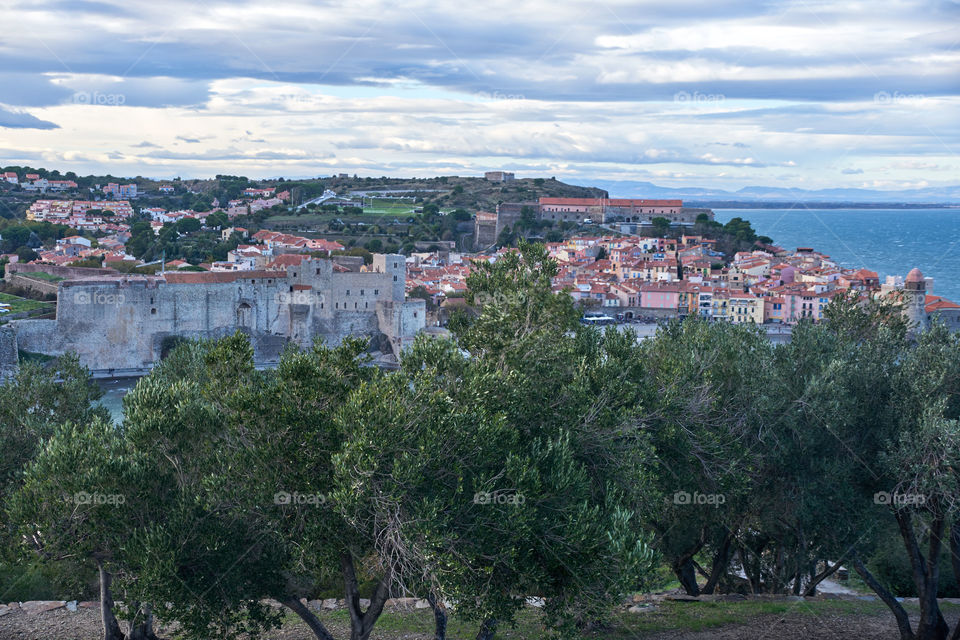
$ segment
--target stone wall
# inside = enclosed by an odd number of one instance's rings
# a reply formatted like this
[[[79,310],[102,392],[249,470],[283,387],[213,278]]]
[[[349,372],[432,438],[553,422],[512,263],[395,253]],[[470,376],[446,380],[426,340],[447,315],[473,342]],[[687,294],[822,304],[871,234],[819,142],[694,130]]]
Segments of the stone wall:
[[[65,279],[76,279],[108,275],[118,275],[119,272],[112,269],[102,268],[72,267],[42,264],[24,263],[13,263],[7,265],[5,270],[7,275],[14,273],[35,273],[39,272],[59,276]]]
[[[18,344],[16,335],[9,327],[0,327],[0,380],[15,375],[18,369]]]
[[[376,255],[368,271],[335,271],[331,260],[307,260],[282,272],[173,273],[162,276],[133,276],[65,281],[59,283],[57,318],[53,321],[14,321],[23,349],[56,355],[70,350],[78,353],[82,363],[92,370],[149,368],[161,357],[164,341],[171,337],[218,338],[241,331],[250,336],[257,364],[274,364],[288,341],[308,348],[316,337],[335,345],[349,335],[375,335],[381,333],[391,336],[396,353],[424,324],[425,312],[407,318],[403,313],[406,264],[403,255]],[[381,305],[399,305],[401,320],[380,313]]]
[[[50,295],[56,295],[58,292],[58,283],[33,277],[28,274],[10,273],[5,274],[5,281],[10,285],[34,291],[41,294]]]

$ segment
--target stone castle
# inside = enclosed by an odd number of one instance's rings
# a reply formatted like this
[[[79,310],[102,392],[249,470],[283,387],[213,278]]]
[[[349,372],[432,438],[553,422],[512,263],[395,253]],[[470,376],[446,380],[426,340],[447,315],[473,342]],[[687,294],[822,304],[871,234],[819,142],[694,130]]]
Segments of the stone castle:
[[[275,364],[288,342],[307,348],[317,338],[334,345],[348,336],[369,336],[381,351],[396,357],[425,325],[425,301],[405,299],[405,256],[377,254],[370,266],[364,265],[362,258],[303,259],[300,263],[278,271],[170,272],[155,276],[97,276],[59,281],[56,319],[20,320],[11,322],[20,350],[50,355],[77,352],[83,365],[100,374],[117,375],[147,371],[181,338],[218,338],[241,331],[250,336],[257,365]]]

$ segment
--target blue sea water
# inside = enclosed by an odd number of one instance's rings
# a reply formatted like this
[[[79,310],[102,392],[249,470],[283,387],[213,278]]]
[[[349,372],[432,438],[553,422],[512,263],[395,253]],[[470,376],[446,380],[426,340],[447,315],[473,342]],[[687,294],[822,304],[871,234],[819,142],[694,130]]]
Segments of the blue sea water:
[[[811,247],[830,256],[843,267],[864,268],[878,272],[882,283],[887,275],[905,275],[916,266],[927,276],[934,278],[934,293],[960,302],[960,208],[952,209],[808,209],[796,207],[787,209],[715,209],[716,220],[724,223],[737,216],[749,221],[758,234],[771,237],[776,244],[790,250],[800,247]]]

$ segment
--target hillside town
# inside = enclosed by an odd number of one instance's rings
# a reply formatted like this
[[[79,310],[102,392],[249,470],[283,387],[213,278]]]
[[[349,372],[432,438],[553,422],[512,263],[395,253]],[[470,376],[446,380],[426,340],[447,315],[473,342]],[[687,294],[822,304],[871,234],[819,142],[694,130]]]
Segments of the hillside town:
[[[845,268],[812,247],[785,248],[757,241],[751,250],[724,255],[713,238],[691,233],[697,222],[713,221],[712,210],[686,207],[682,200],[542,197],[535,200],[499,203],[493,211],[478,210],[472,217],[473,247],[489,247],[469,254],[439,242],[426,250],[407,253],[406,293],[428,301],[433,325],[444,325],[450,311],[465,304],[466,281],[474,261],[495,261],[510,248],[497,241],[528,219],[547,226],[561,224],[575,231],[562,240],[544,243],[560,269],[552,284],[555,291],[567,291],[582,308],[588,322],[651,322],[696,316],[724,323],[790,326],[804,319],[819,321],[832,298],[847,291],[878,298],[922,289],[922,304],[909,307],[915,324],[929,325],[936,317],[954,329],[960,329],[960,305],[935,294],[933,280],[913,272],[904,276],[887,276],[882,283],[877,273],[866,268]],[[238,198],[222,203],[214,199],[208,211],[132,205],[146,193],[135,184],[108,183],[90,188],[92,199],[34,199],[25,212],[27,221],[63,225],[78,232],[36,249],[29,270],[84,264],[129,271],[147,264],[127,250],[133,220],[146,220],[156,235],[191,218],[197,227],[234,241],[224,260],[194,263],[179,259],[159,260],[159,271],[261,272],[287,270],[306,260],[344,253],[349,247],[337,240],[265,229],[253,230],[232,221],[237,218],[291,203],[291,192],[273,187],[247,186]],[[4,181],[44,192],[77,191],[76,182],[45,179],[36,174],[3,173]],[[314,201],[335,209],[339,203],[361,210],[365,203],[327,190]],[[3,256],[14,274],[28,270],[16,253]],[[514,182],[509,172],[487,172],[485,182]],[[657,220],[671,228],[674,233],[651,233]],[[159,194],[172,193],[174,185],[161,184],[153,189]]]
[[[801,247],[792,251],[768,244],[749,252],[738,252],[728,264],[714,248],[714,240],[692,235],[683,235],[678,239],[635,236],[575,236],[564,242],[546,244],[549,254],[558,262],[559,272],[553,282],[554,291],[566,291],[584,308],[586,318],[605,318],[612,322],[654,321],[695,316],[718,322],[793,325],[802,320],[821,321],[825,308],[835,296],[852,291],[864,297],[907,296],[922,293],[922,307],[907,305],[912,322],[926,327],[937,318],[953,330],[960,330],[960,304],[934,294],[934,283],[916,268],[904,276],[887,276],[882,283],[877,273],[864,268],[845,268],[812,248]],[[425,292],[433,304],[442,309],[462,305],[472,260],[495,261],[507,248],[493,253],[468,256],[443,252],[415,254],[409,258],[407,290]]]

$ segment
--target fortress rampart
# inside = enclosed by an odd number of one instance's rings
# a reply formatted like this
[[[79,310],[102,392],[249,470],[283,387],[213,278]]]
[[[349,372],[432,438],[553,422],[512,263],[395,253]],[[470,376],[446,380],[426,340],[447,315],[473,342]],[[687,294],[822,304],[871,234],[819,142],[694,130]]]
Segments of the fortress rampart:
[[[216,338],[242,331],[250,336],[257,364],[274,364],[289,341],[306,348],[317,338],[334,345],[348,336],[385,336],[396,356],[425,325],[425,303],[421,300],[406,301],[404,290],[406,269],[403,255],[379,255],[368,268],[353,260],[308,259],[283,271],[192,272],[147,276],[96,277],[59,282],[56,320],[23,320],[12,323],[22,350],[56,355],[75,350],[83,363],[92,370],[149,368],[159,359],[174,338]]]

